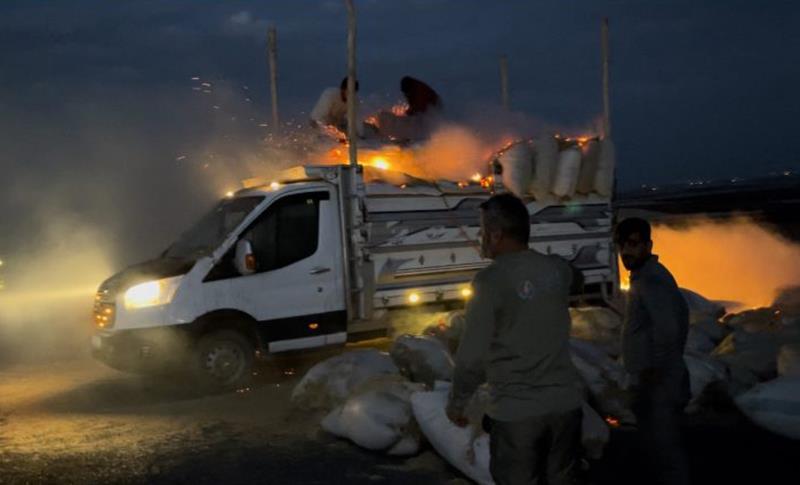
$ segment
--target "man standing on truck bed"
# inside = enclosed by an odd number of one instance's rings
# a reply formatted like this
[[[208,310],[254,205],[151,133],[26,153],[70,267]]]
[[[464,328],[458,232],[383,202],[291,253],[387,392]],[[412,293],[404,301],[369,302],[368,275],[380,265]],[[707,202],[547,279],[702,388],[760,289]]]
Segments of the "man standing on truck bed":
[[[456,425],[465,425],[464,408],[477,387],[486,380],[490,384],[492,398],[486,423],[490,430],[491,475],[498,485],[535,483],[544,476],[549,484],[574,483],[580,440],[582,394],[578,375],[569,356],[570,319],[568,303],[572,272],[568,263],[556,256],[547,256],[528,248],[530,223],[528,211],[521,200],[510,194],[495,195],[481,205],[481,248],[483,256],[494,260],[492,264],[477,274],[473,282],[473,296],[466,309],[464,330],[456,356],[456,366],[447,414]]]
[[[688,462],[682,441],[681,424],[683,411],[690,397],[689,375],[683,357],[689,322],[688,306],[673,277],[652,252],[651,228],[647,221],[637,218],[628,218],[617,225],[615,232],[615,239],[625,268],[631,271],[631,281],[622,333],[622,355],[625,367],[631,378],[632,410],[636,416],[640,438],[640,447],[652,472],[650,483],[677,484],[689,484]]]
[[[333,127],[345,134],[347,130],[347,85],[348,79],[346,76],[341,82],[339,87],[330,87],[325,89],[320,96],[310,115],[310,121],[313,126],[322,128],[328,126]],[[355,86],[356,91],[358,91],[358,81],[356,81]]]

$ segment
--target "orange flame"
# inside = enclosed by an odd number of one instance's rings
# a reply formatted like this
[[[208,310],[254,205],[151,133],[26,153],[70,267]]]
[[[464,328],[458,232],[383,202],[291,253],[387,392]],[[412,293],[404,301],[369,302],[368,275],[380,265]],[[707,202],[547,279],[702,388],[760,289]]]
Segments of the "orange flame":
[[[391,107],[391,113],[397,116],[406,116],[408,111],[409,107],[408,103],[404,102],[399,102]]]

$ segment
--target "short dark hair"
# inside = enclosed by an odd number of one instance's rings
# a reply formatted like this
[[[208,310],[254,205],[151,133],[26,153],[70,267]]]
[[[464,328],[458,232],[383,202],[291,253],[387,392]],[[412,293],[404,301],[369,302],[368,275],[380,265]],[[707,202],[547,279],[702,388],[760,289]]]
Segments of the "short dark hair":
[[[651,240],[651,227],[648,221],[641,218],[631,217],[619,222],[616,227],[614,233],[614,240],[617,245],[620,245],[627,241],[632,234],[639,234],[642,238],[645,243],[646,242]]]
[[[345,77],[344,77],[340,84],[340,88],[341,90],[345,90],[347,89],[348,81],[348,76],[347,76]],[[359,84],[357,79],[355,82],[355,90],[358,91],[359,89]]]
[[[529,243],[530,231],[530,219],[528,211],[522,200],[510,193],[505,193],[492,196],[480,205],[480,209],[484,212],[486,229],[495,230],[500,230],[504,234],[509,236],[516,241],[527,245]]]

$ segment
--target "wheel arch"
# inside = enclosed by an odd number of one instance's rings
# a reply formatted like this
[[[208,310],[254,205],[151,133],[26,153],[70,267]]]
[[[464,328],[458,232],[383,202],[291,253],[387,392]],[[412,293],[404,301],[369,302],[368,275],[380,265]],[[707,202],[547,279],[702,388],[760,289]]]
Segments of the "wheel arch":
[[[190,326],[190,331],[195,342],[204,335],[214,331],[223,330],[231,330],[239,332],[251,342],[256,350],[262,350],[262,343],[256,328],[257,324],[257,320],[247,313],[240,310],[232,309],[218,309],[202,315],[194,320]]]

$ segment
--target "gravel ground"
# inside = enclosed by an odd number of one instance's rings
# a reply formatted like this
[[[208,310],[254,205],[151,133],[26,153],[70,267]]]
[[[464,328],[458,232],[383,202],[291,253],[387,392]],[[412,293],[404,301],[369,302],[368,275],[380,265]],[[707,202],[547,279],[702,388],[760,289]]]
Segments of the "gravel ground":
[[[366,451],[319,430],[319,417],[294,411],[289,402],[290,391],[301,375],[315,362],[331,355],[332,351],[286,357],[260,366],[253,386],[238,392],[209,396],[199,395],[176,380],[155,382],[120,373],[86,358],[42,364],[21,364],[0,369],[0,483],[193,483],[280,483],[303,484],[338,483],[466,483],[460,475],[429,449],[412,458],[393,458]],[[795,483],[797,475],[796,459],[800,454],[800,443],[768,433],[752,425],[723,398],[714,405],[714,412],[691,418],[688,443],[695,483],[721,483],[727,485],[742,483]],[[592,464],[587,478],[598,484],[648,483],[651,475],[639,465],[633,432],[615,429],[603,460]]]
[[[293,411],[289,403],[289,393],[303,371],[316,359],[288,360],[278,365],[262,365],[251,388],[215,396],[201,396],[175,382],[153,382],[113,371],[89,359],[45,365],[21,365],[0,370],[0,483],[310,483],[443,483],[458,476],[430,450],[410,459],[395,459],[366,451],[327,435],[318,428],[318,418]]]

